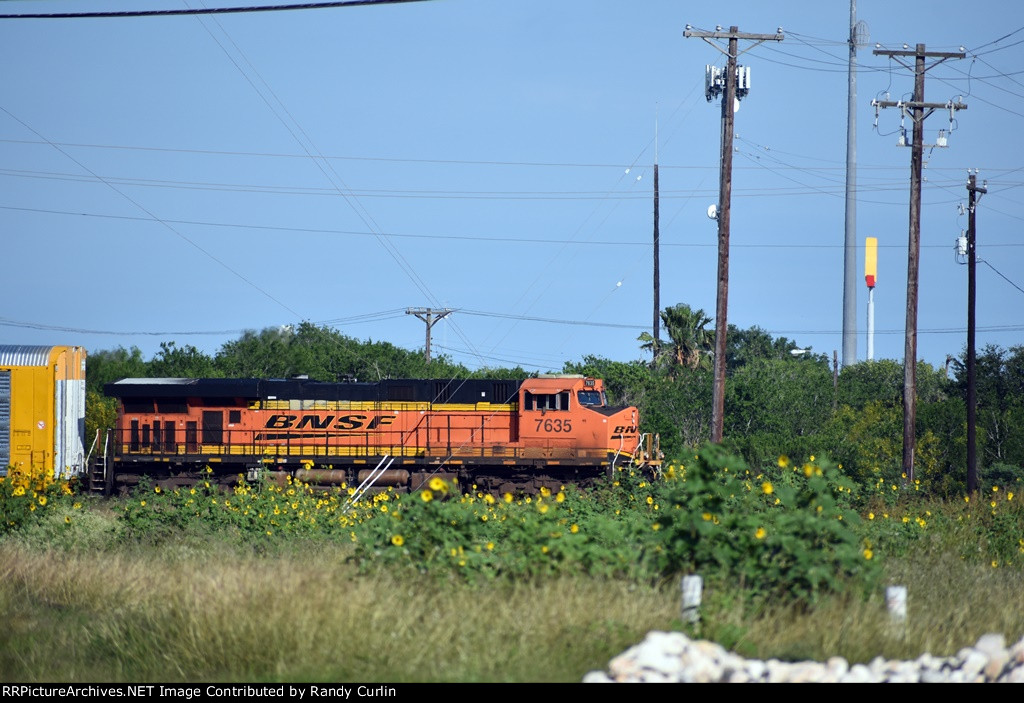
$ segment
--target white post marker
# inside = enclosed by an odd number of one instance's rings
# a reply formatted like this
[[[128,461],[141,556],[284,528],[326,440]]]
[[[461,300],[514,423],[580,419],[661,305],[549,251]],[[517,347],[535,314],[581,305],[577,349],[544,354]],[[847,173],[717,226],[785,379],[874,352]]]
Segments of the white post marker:
[[[904,586],[890,586],[886,588],[886,605],[892,627],[901,629],[906,627],[907,616],[907,588]]]
[[[697,624],[700,620],[700,614],[699,610],[702,596],[703,580],[700,575],[688,575],[683,577],[681,582],[682,600],[681,618],[684,623]]]

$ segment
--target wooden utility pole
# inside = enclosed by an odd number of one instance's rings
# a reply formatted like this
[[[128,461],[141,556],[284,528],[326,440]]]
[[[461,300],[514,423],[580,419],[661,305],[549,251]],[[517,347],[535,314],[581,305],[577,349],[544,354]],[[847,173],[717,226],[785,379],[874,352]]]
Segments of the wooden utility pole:
[[[776,34],[758,34],[740,33],[737,26],[732,26],[724,33],[719,26],[714,32],[693,30],[688,24],[683,36],[701,38],[727,55],[727,64],[723,75],[716,67],[706,66],[706,97],[709,102],[721,93],[722,99],[722,126],[719,206],[717,210],[718,235],[717,301],[716,305],[711,442],[720,443],[723,435],[726,362],[727,307],[728,302],[730,215],[734,129],[734,115],[739,101],[749,90],[749,73],[744,72],[738,87],[737,78],[738,41],[742,39],[754,41],[744,52],[766,40],[782,41],[784,37],[780,29]],[[728,39],[727,49],[723,49],[712,39]]]
[[[961,103],[924,103],[924,82],[926,70],[949,58],[964,58],[965,53],[943,52],[925,52],[925,44],[917,44],[915,50],[890,51],[886,50],[874,50],[874,55],[885,55],[902,63],[901,57],[915,57],[914,69],[915,81],[913,98],[910,102],[872,100],[874,107],[896,107],[905,113],[909,109],[912,120],[913,136],[911,158],[906,326],[905,331],[904,382],[903,396],[904,422],[902,466],[907,481],[912,483],[914,479],[914,455],[916,443],[916,382],[917,326],[920,235],[921,187],[924,143],[923,132],[924,121],[935,109],[946,108],[951,112],[968,107]],[[925,66],[925,58],[939,58],[930,67]]]
[[[431,362],[431,332],[433,325],[453,312],[453,309],[446,308],[442,309],[420,308],[408,308],[405,313],[414,315],[426,323],[426,335],[424,357],[427,364]]]
[[[968,270],[968,318],[967,341],[967,488],[968,494],[975,494],[978,489],[978,483],[976,449],[976,354],[975,344],[976,268],[976,204],[981,194],[987,193],[987,188],[976,186],[976,173],[969,174],[967,187],[969,200],[967,242]]]

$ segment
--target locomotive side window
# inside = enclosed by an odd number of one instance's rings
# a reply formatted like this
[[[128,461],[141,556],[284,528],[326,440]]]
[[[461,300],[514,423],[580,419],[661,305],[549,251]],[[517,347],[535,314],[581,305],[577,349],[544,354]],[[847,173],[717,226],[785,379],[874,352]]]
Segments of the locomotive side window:
[[[570,394],[568,391],[552,394],[535,394],[528,391],[524,393],[524,404],[526,410],[569,410],[569,398]]]
[[[241,422],[241,410],[229,410],[229,423],[235,424]]]

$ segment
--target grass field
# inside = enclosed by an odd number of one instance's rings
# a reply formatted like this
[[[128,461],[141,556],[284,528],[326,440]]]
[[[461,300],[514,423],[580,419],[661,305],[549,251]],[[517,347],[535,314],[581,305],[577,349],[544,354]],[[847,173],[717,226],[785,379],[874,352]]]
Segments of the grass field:
[[[28,540],[7,538],[0,546],[0,604],[6,624],[0,631],[0,677],[5,681],[192,681],[573,682],[640,640],[651,629],[680,629],[678,582],[656,584],[583,576],[568,576],[477,584],[399,569],[365,572],[351,562],[352,547],[298,542],[262,554],[217,539],[105,549],[52,550]],[[987,569],[935,554],[893,560],[886,577],[908,586],[910,616],[904,633],[890,628],[881,592],[868,597],[834,596],[815,606],[746,602],[722,585],[707,588],[701,628],[689,634],[713,639],[750,658],[821,659],[834,655],[865,662],[876,656],[913,658],[924,652],[949,656],[987,632],[1001,632],[1014,641],[1024,634],[1020,569]]]
[[[626,472],[608,488],[583,494],[570,488],[530,497],[484,495],[439,482],[418,495],[379,494],[354,507],[345,507],[345,494],[327,496],[297,484],[240,487],[229,495],[210,485],[168,493],[152,487],[126,499],[104,500],[77,496],[69,486],[29,477],[0,481],[0,614],[0,679],[6,682],[304,682],[576,682],[655,630],[681,629],[691,636],[713,640],[749,658],[800,660],[842,656],[852,663],[881,657],[911,659],[926,652],[946,657],[993,631],[1012,643],[1024,637],[1024,511],[1017,484],[976,496],[929,497],[885,481],[861,487],[825,461],[753,469],[710,448],[657,481]],[[679,619],[681,574],[699,572],[706,581],[701,624],[684,626]],[[893,628],[885,609],[884,587],[893,583],[908,587],[909,616],[904,627]]]

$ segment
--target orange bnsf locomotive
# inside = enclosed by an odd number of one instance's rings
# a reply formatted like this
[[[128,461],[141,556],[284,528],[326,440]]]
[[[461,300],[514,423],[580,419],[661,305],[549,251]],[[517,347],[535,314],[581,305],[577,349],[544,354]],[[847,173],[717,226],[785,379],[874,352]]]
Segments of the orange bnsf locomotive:
[[[166,486],[191,484],[203,476],[228,484],[242,474],[252,481],[262,473],[279,479],[289,475],[310,484],[391,486],[401,490],[415,490],[432,477],[457,478],[461,484],[495,492],[529,491],[571,483],[586,484],[628,464],[654,468],[661,463],[656,439],[640,434],[636,407],[609,407],[601,380],[574,375],[548,375],[524,380],[386,380],[374,383],[244,379],[128,379],[105,385],[106,394],[119,400],[117,420],[96,482],[101,480],[107,492],[132,485],[144,475]]]

